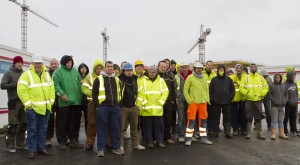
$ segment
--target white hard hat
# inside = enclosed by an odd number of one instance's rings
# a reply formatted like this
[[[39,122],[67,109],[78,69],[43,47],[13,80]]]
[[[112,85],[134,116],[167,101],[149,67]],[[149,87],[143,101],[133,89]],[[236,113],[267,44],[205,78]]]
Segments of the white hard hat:
[[[181,62],[180,65],[181,66],[189,66],[189,63],[185,62]]]
[[[197,60],[194,64],[194,67],[203,68],[203,64],[198,61]]]
[[[43,61],[42,56],[34,55],[32,57],[32,62],[39,63],[43,63]]]

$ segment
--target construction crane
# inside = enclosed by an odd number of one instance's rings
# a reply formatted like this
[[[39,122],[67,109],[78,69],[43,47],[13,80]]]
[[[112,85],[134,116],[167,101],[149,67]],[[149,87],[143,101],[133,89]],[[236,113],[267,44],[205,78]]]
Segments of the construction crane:
[[[103,62],[105,63],[107,60],[107,45],[111,46],[110,45],[109,43],[108,39],[109,41],[109,36],[107,36],[107,31],[106,33],[107,29],[105,27],[104,30],[101,34],[103,37]]]
[[[41,15],[35,11],[29,8],[30,7],[26,5],[26,0],[23,0],[23,4],[20,3],[15,0],[8,0],[16,4],[21,7],[22,11],[21,12],[21,44],[22,50],[27,51],[27,23],[28,19],[27,16],[27,11],[28,11],[41,18],[51,24],[57,27],[59,26],[45,17]]]
[[[211,29],[209,28],[206,29],[204,33],[203,30],[204,27],[201,23],[200,32],[200,36],[196,43],[191,47],[187,53],[189,54],[198,44],[199,50],[199,62],[201,62],[204,66],[205,60],[205,45],[207,34],[208,36],[211,32]]]

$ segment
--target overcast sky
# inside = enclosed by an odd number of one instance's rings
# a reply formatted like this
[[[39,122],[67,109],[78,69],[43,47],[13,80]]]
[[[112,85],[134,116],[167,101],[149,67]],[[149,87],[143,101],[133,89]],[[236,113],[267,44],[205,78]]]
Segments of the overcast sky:
[[[54,0],[27,0],[27,4],[33,9],[58,24],[59,29],[30,13],[28,15],[28,51],[36,54],[60,59],[63,54],[73,54],[75,61],[75,65],[85,61],[90,67],[96,58],[103,58],[102,38],[101,33],[106,26],[111,45],[108,49],[108,59],[118,64],[125,60],[131,62],[140,59],[147,65],[156,64],[160,59],[169,58],[179,61],[193,62],[199,58],[197,48],[189,54],[186,53],[199,37],[201,24],[213,31],[207,38],[206,47],[206,58],[214,61],[229,60],[244,60],[267,65],[277,65],[300,64],[299,54],[300,50],[300,0],[294,0],[285,1],[279,0],[170,0]],[[21,48],[21,8],[8,0],[0,0],[0,43],[9,46],[17,48]]]

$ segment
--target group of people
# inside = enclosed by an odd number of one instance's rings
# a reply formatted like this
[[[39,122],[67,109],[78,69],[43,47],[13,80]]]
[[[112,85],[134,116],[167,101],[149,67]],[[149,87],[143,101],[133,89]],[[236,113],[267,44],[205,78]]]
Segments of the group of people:
[[[49,69],[44,66],[42,57],[34,55],[28,71],[23,71],[23,59],[19,56],[13,57],[13,65],[3,77],[1,83],[1,89],[6,89],[8,94],[9,124],[6,139],[7,151],[16,153],[16,148],[28,148],[30,159],[34,159],[37,153],[52,156],[50,152],[46,150],[46,146],[51,148],[54,129],[60,150],[65,150],[69,147],[81,148],[85,146],[87,150],[93,150],[95,140],[99,157],[103,157],[105,153],[105,146],[111,146],[113,154],[124,155],[124,135],[129,128],[133,149],[142,150],[146,148],[152,148],[156,145],[161,148],[165,148],[165,143],[171,144],[175,143],[175,139],[188,146],[198,139],[200,143],[209,145],[213,144],[207,137],[214,138],[218,137],[220,130],[220,116],[222,111],[224,132],[226,138],[233,140],[233,136],[243,135],[246,139],[250,139],[252,134],[253,119],[258,139],[266,140],[262,132],[262,106],[264,105],[269,129],[271,130],[271,139],[275,141],[277,125],[279,130],[279,138],[288,139],[288,120],[290,125],[290,132],[296,136],[300,136],[296,126],[300,81],[296,85],[295,78],[296,74],[293,68],[289,68],[286,75],[275,74],[273,82],[269,78],[267,72],[261,74],[257,73],[257,64],[251,63],[249,74],[247,67],[237,64],[232,72],[227,71],[225,65],[221,64],[214,70],[212,61],[207,61],[205,65],[197,61],[192,64],[185,62],[177,63],[173,60],[166,59],[159,61],[157,66],[150,66],[145,69],[144,63],[140,60],[135,61],[134,65],[128,62],[124,62],[119,66],[110,61],[103,63],[99,58],[95,61],[91,70],[86,64],[80,64],[76,70],[72,56],[64,54],[59,63],[58,59],[51,59]],[[86,137],[86,145],[80,143],[79,136],[82,115],[83,113]],[[140,134],[146,146],[140,144]]]

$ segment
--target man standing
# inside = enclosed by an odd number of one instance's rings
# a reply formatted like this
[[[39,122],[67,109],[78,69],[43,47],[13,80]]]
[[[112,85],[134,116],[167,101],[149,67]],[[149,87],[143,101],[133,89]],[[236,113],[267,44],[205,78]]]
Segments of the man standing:
[[[164,139],[167,143],[172,144],[175,142],[171,139],[172,113],[176,113],[175,109],[176,99],[176,90],[175,85],[176,81],[174,81],[174,77],[173,73],[169,72],[167,72],[167,65],[165,61],[160,61],[158,64],[158,66],[159,76],[164,79],[167,85],[169,92],[169,94],[165,104],[163,105],[164,113],[163,111],[164,125]]]
[[[122,99],[120,104],[122,108],[121,123],[121,138],[120,136],[121,142],[121,149],[124,150],[124,130],[126,123],[126,121],[128,121],[130,125],[130,129],[132,144],[132,148],[135,149],[142,150],[146,148],[140,144],[139,136],[138,131],[138,115],[139,109],[136,105],[138,90],[137,76],[133,74],[133,68],[132,64],[128,63],[127,63],[123,66],[121,75],[119,75],[119,77],[121,84],[121,91],[123,91]]]
[[[106,136],[108,128],[110,129],[110,135],[113,149],[112,153],[119,155],[123,155],[124,151],[120,149],[120,141],[121,109],[119,103],[121,100],[122,94],[120,90],[120,83],[118,78],[114,74],[113,70],[114,66],[110,60],[105,63],[105,71],[99,76],[95,80],[93,84],[92,93],[92,98],[94,106],[98,108],[96,109],[97,117],[97,122],[96,120],[97,128],[97,141],[98,157],[104,157],[104,152],[106,141]]]
[[[295,71],[288,71],[286,75],[286,80],[284,84],[287,89],[288,94],[287,99],[288,97],[287,102],[285,106],[284,128],[284,131],[287,136],[288,134],[288,129],[287,125],[289,120],[290,126],[290,130],[293,136],[300,136],[297,131],[297,124],[296,124],[298,105],[298,90],[297,85],[295,82],[296,75]]]
[[[223,119],[223,125],[224,129],[225,137],[229,139],[232,139],[231,133],[231,111],[230,104],[233,99],[235,94],[235,90],[234,85],[231,79],[225,75],[225,69],[226,71],[225,65],[221,64],[220,64],[217,69],[217,76],[212,79],[209,87],[209,91],[210,101],[212,105],[212,110],[213,132],[213,137],[218,137],[220,120],[220,114],[222,109]]]
[[[171,62],[169,63],[171,63],[170,67],[170,71],[175,75],[177,75],[176,67],[177,63],[173,60],[171,60]]]
[[[148,67],[148,76],[143,79],[142,85],[139,89],[137,101],[137,105],[142,108],[140,108],[141,114],[141,118],[143,125],[142,125],[144,133],[146,143],[148,148],[154,148],[153,141],[153,130],[154,132],[155,138],[160,148],[165,148],[165,145],[163,143],[164,134],[163,132],[164,128],[163,121],[163,105],[164,105],[169,93],[168,88],[164,80],[157,74],[157,70],[155,66]]]
[[[203,70],[203,74],[207,82],[209,88],[210,84],[210,83],[213,77],[217,76],[216,75],[215,71],[213,69],[213,62],[210,60],[209,59],[206,63],[205,69]],[[207,113],[208,111],[207,126],[208,132],[209,134],[213,134],[213,124],[211,116],[212,117],[211,111],[212,113],[212,108],[210,104],[207,104]]]
[[[245,104],[244,97],[241,93],[239,89],[240,84],[242,79],[244,79],[246,75],[242,72],[243,68],[241,64],[236,64],[235,67],[235,72],[234,74],[229,76],[232,80],[234,84],[235,88],[235,95],[233,100],[231,103],[231,123],[233,130],[233,135],[236,136],[238,135],[239,131],[241,131],[241,134],[244,136],[248,135],[247,134],[247,122],[245,114]]]
[[[81,106],[80,110],[81,109],[84,115],[85,127],[85,131],[87,134],[88,117],[87,111],[88,105],[88,101],[87,96],[83,93],[82,92]],[[89,73],[89,69],[87,65],[85,63],[81,63],[78,68],[78,71],[81,77],[81,81],[83,85],[84,80]]]
[[[254,118],[256,126],[257,136],[258,139],[265,140],[265,138],[262,134],[262,125],[261,121],[262,107],[262,100],[266,95],[268,92],[269,88],[267,83],[265,79],[257,73],[257,65],[253,63],[250,66],[251,73],[248,74],[242,81],[240,85],[240,92],[244,95],[246,99],[245,104],[245,109],[247,121],[248,121],[247,126],[247,134],[246,139],[251,139],[252,125],[253,118]]]
[[[46,131],[48,125],[48,121],[51,110],[52,105],[55,99],[55,92],[53,82],[48,72],[46,72],[46,68],[43,64],[42,56],[32,56],[32,64],[30,65],[30,69],[22,74],[18,82],[17,91],[19,97],[25,107],[26,112],[27,128],[27,142],[29,153],[29,159],[34,159],[36,152],[46,155],[51,156],[52,154],[45,150]]]
[[[178,119],[178,141],[181,142],[185,142],[185,133],[187,118],[187,105],[188,107],[186,100],[184,96],[184,85],[187,78],[192,72],[188,69],[189,65],[190,64],[186,63],[182,62],[180,68],[181,68],[181,72],[178,73],[175,77],[177,84],[177,89],[176,89],[179,96],[178,97],[177,101],[178,107],[177,105]]]
[[[87,128],[87,136],[86,149],[88,150],[92,150],[95,141],[96,133],[96,109],[92,101],[92,89],[94,80],[100,75],[104,67],[103,68],[103,63],[100,59],[96,59],[96,60],[93,66],[93,71],[84,78],[81,90],[82,90],[82,93],[86,95],[89,102],[88,104],[87,113],[88,113],[87,116],[88,123]]]
[[[267,126],[270,131],[271,127],[271,104],[268,93],[263,100],[264,109],[265,109],[266,118]],[[264,77],[264,78],[268,84],[269,88],[270,88],[271,83],[272,85],[272,80],[269,76],[269,73],[264,69],[262,69],[260,73],[260,75]]]
[[[16,147],[19,148],[26,148],[25,144],[24,146],[26,127],[26,123],[24,107],[22,103],[17,94],[17,83],[19,79],[19,78],[23,72],[22,65],[23,67],[23,60],[21,56],[15,56],[13,59],[13,65],[4,75],[1,81],[1,89],[3,90],[7,90],[8,100],[8,111],[9,109],[8,118],[8,123],[9,121],[8,129],[6,134],[6,138],[5,142],[7,146],[7,151],[10,152],[16,152],[15,143],[15,138],[16,140]]]
[[[198,114],[198,123],[199,127],[200,141],[201,143],[210,145],[213,143],[207,139],[206,126],[206,120],[208,116],[207,109],[207,105],[209,102],[209,89],[207,81],[202,72],[203,70],[203,64],[202,64],[198,61],[194,63],[194,73],[188,77],[185,83],[184,88],[184,95],[186,100],[188,104],[188,108],[187,113],[188,118],[186,130],[186,140],[185,145],[191,145],[192,137],[194,133],[195,123],[197,126],[196,122],[197,112]]]
[[[81,112],[80,108],[81,100],[81,78],[77,70],[73,68],[74,62],[71,56],[65,54],[61,59],[60,64],[62,65],[54,72],[53,78],[56,94],[58,96],[59,108],[57,112],[56,121],[56,134],[58,143],[60,144],[59,147],[62,151],[67,149],[66,143],[69,138],[70,140],[69,146],[72,147],[82,148],[84,146],[78,142],[79,137],[80,123]]]
[[[53,105],[52,106],[52,113],[51,113],[49,118],[47,130],[46,135],[46,147],[51,147],[52,145],[51,139],[54,137],[54,129],[55,123],[54,125],[55,119],[55,114],[57,111],[59,107],[58,106],[58,102],[57,97],[55,97],[55,101]],[[52,78],[54,72],[59,66],[59,61],[57,59],[53,58],[50,62],[49,73]]]

